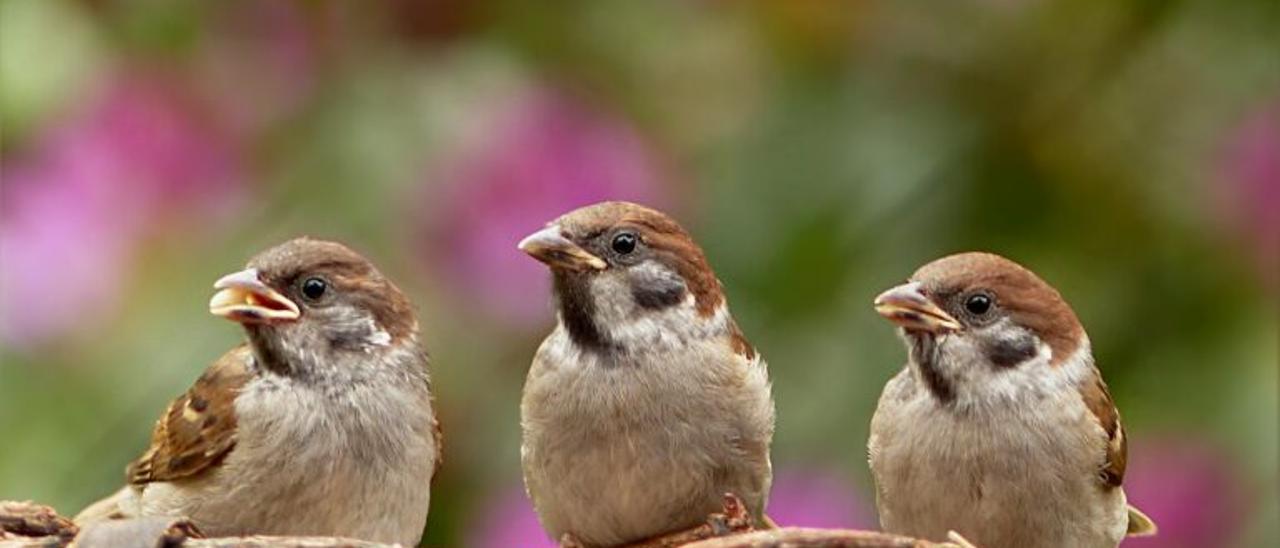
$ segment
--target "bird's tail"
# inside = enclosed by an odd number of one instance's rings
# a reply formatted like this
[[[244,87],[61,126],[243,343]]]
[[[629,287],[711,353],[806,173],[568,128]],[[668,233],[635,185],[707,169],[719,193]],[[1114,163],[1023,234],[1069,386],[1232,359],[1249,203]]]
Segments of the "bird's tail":
[[[137,502],[137,493],[131,486],[125,486],[115,493],[90,505],[84,509],[74,518],[74,522],[81,525],[105,520],[122,519],[136,517]]]
[[[1132,505],[1127,505],[1128,517],[1128,524],[1126,536],[1138,537],[1153,536],[1157,533],[1158,528],[1154,521],[1144,513]]]

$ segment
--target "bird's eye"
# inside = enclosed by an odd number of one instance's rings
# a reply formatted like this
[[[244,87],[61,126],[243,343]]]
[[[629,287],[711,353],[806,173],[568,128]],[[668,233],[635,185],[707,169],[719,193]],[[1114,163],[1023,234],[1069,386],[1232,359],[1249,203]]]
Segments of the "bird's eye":
[[[980,316],[986,313],[990,310],[992,303],[991,298],[984,294],[974,294],[967,298],[964,305],[966,310],[972,314]]]
[[[312,277],[305,280],[302,285],[301,289],[303,296],[310,300],[314,301],[320,299],[325,293],[327,289],[327,283],[321,278]]]
[[[637,244],[637,239],[634,234],[625,232],[619,234],[614,237],[611,243],[611,248],[616,252],[624,255],[632,252],[635,248]]]

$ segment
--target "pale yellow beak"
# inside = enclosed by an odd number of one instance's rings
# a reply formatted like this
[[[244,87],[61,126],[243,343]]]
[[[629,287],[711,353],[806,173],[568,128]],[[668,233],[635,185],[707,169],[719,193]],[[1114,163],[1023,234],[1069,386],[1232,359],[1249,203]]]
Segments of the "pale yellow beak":
[[[588,252],[564,236],[561,228],[553,224],[526,237],[518,243],[518,248],[538,260],[553,268],[560,268],[577,271],[600,270],[607,268],[607,263],[602,259]]]
[[[958,331],[963,327],[961,323],[934,303],[925,295],[919,282],[910,282],[885,291],[878,296],[873,303],[876,311],[890,321],[908,330],[915,331],[923,331],[940,334]]]
[[[291,322],[300,318],[300,309],[294,302],[261,281],[256,269],[251,268],[222,277],[213,286],[218,290],[210,300],[209,307],[211,313],[243,324],[257,324]]]

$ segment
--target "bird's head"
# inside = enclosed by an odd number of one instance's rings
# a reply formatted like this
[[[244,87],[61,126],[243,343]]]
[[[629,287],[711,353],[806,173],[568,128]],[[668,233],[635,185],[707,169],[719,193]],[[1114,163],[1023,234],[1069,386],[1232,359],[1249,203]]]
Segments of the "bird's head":
[[[587,349],[619,348],[632,351],[641,345],[662,345],[690,339],[719,335],[732,328],[721,286],[700,248],[677,222],[659,211],[627,202],[604,202],[571,211],[519,242],[519,248],[551,269],[561,320],[576,344]]]
[[[1053,287],[1019,264],[991,253],[970,252],[948,256],[930,263],[917,270],[906,283],[883,292],[874,301],[875,310],[900,328],[911,352],[911,361],[937,398],[948,401],[958,397],[1015,397],[1024,390],[1042,389],[1051,376],[1046,374],[1083,350],[1088,351],[1088,339],[1074,312]]]
[[[306,238],[298,238],[264,251],[253,258],[244,270],[224,276],[215,283],[216,292],[209,304],[211,313],[238,322],[244,326],[259,358],[267,368],[280,372],[303,373],[327,367],[349,367],[352,357],[381,354],[402,346],[416,344],[417,322],[413,309],[406,297],[366,259],[342,244]]]

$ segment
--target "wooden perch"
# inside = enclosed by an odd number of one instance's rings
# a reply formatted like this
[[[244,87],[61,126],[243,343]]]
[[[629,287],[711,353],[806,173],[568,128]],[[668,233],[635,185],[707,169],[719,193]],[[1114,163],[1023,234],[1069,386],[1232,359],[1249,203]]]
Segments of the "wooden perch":
[[[70,520],[59,515],[51,508],[30,502],[0,501],[0,543],[7,547],[11,544],[22,546],[61,546],[71,541],[79,532],[78,527]]]
[[[113,548],[121,546],[152,546],[163,548],[382,548],[390,545],[338,537],[284,537],[262,536],[206,538],[192,522],[184,518],[156,517],[102,521],[79,527],[70,520],[57,514],[52,508],[31,502],[0,501],[0,547],[45,548],[56,548],[70,545],[76,548]]]
[[[205,538],[194,524],[184,518],[153,517],[99,522],[80,527],[48,507],[30,502],[0,501],[0,547],[57,548],[70,545],[79,548],[127,546],[154,546],[162,548],[382,548],[389,545],[338,537],[284,537],[262,536]],[[723,511],[709,515],[706,522],[693,528],[642,541],[626,548],[773,548],[790,547],[867,548],[974,548],[955,534],[949,543],[937,543],[871,531],[799,528],[757,530],[749,513],[737,497],[726,494]],[[582,546],[570,537],[561,542],[564,548]]]
[[[783,547],[872,548],[975,548],[953,532],[952,537],[953,542],[937,543],[906,537],[877,532],[853,530],[805,528],[793,527],[758,530],[742,501],[732,494],[725,494],[723,512],[711,514],[705,523],[690,529],[673,533],[627,546],[626,548],[775,548]],[[562,548],[571,548],[576,544],[571,538],[561,543]]]
[[[906,537],[877,532],[840,529],[825,529],[788,527],[771,530],[763,530],[723,537],[704,540],[684,545],[683,548],[775,548],[779,547],[870,548],[972,548],[967,542],[953,543],[937,543]]]

